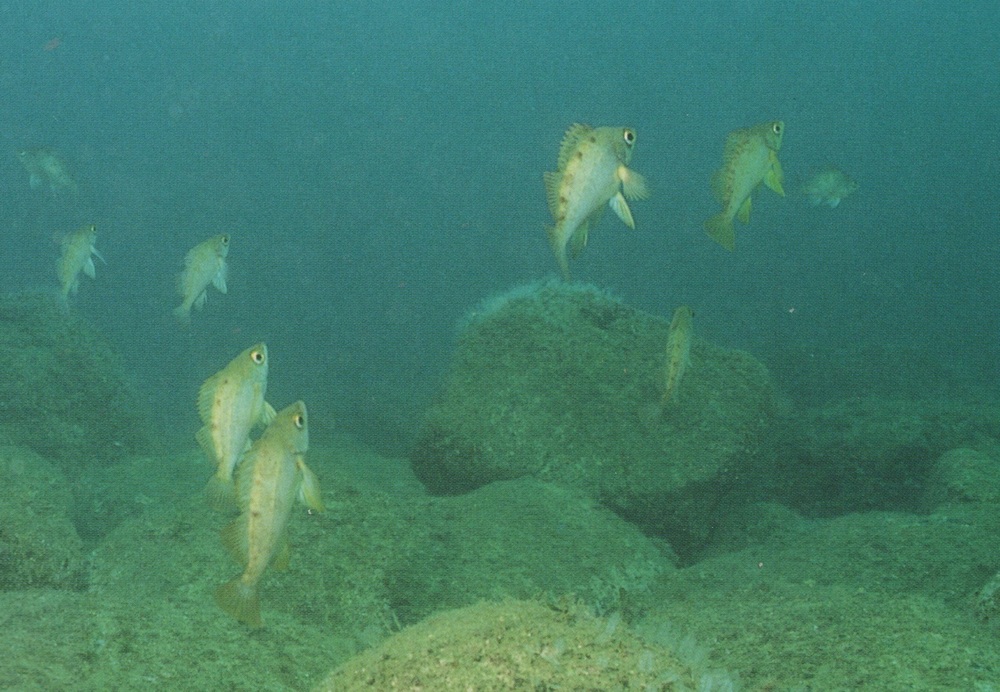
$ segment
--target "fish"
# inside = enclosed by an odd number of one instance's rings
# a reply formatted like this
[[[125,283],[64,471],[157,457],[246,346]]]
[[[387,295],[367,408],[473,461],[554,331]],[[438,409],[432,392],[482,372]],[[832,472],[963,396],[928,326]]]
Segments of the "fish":
[[[587,244],[589,231],[599,220],[607,203],[627,227],[634,229],[635,223],[627,200],[648,199],[649,191],[644,177],[627,167],[631,159],[636,141],[635,130],[625,127],[593,127],[578,123],[570,126],[563,137],[555,172],[547,172],[543,175],[548,205],[555,224],[546,231],[564,279],[570,281],[567,247],[575,258]]]
[[[858,183],[849,176],[838,169],[833,167],[828,167],[813,174],[803,186],[802,192],[813,206],[824,204],[832,208],[836,208],[842,199],[859,189]]]
[[[237,487],[242,513],[222,531],[223,544],[244,568],[244,573],[215,589],[214,598],[221,609],[238,620],[254,628],[262,626],[259,597],[259,583],[266,569],[273,562],[277,570],[288,564],[288,550],[285,534],[293,503],[296,498],[312,510],[323,513],[324,508],[318,480],[305,463],[304,456],[308,449],[308,430],[307,411],[304,402],[297,401],[277,414],[260,438],[252,446],[237,471]]]
[[[34,190],[46,183],[54,197],[58,197],[65,191],[74,196],[78,195],[79,190],[77,182],[69,172],[68,166],[56,151],[48,147],[27,148],[18,152],[18,157],[21,163],[29,174],[29,185]]]
[[[96,277],[96,270],[93,258],[96,257],[106,264],[105,260],[95,246],[97,234],[95,225],[89,224],[72,233],[65,235],[61,241],[61,254],[57,262],[57,273],[61,286],[61,297],[64,302],[68,300],[68,296],[77,294],[79,284],[79,276],[81,272],[92,279]]]
[[[224,510],[235,505],[236,495],[233,480],[234,470],[248,447],[251,430],[256,426],[266,426],[275,418],[275,409],[265,401],[269,363],[267,346],[262,341],[246,349],[221,370],[207,379],[200,388],[198,398],[198,412],[203,425],[196,434],[197,441],[215,466],[216,470],[205,491],[213,508]]]
[[[207,287],[212,284],[223,294],[227,293],[227,277],[228,269],[226,261],[230,244],[230,236],[226,234],[219,234],[199,243],[185,255],[184,268],[178,277],[177,290],[183,299],[181,304],[174,310],[174,314],[184,326],[190,323],[192,307],[201,310],[207,299]]]
[[[713,175],[712,184],[713,192],[723,208],[721,212],[709,218],[704,224],[706,233],[728,251],[733,251],[735,244],[734,217],[745,223],[749,223],[751,210],[751,196],[761,182],[781,196],[785,195],[783,188],[783,174],[777,154],[781,147],[785,124],[781,121],[773,121],[733,131],[728,134],[724,151],[722,167]]]
[[[664,390],[661,401],[661,408],[666,406],[673,398],[690,363],[690,351],[693,334],[693,312],[689,306],[679,306],[675,311],[669,329],[666,348],[666,361],[664,369]]]

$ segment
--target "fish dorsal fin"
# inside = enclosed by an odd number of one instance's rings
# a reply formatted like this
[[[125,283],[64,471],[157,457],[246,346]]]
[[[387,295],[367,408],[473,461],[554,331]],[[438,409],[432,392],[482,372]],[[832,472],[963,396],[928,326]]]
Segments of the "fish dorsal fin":
[[[216,391],[226,380],[222,372],[219,372],[206,379],[199,390],[198,399],[198,410],[200,418],[206,426],[211,425],[211,416],[213,408]]]
[[[564,170],[570,158],[577,149],[579,142],[593,132],[593,128],[589,125],[578,123],[574,123],[569,127],[564,135],[560,148],[557,166],[560,171]]]
[[[560,198],[560,187],[563,175],[559,172],[545,172],[543,176],[548,206],[551,214],[557,222],[562,217],[563,213],[562,204]]]
[[[248,523],[246,515],[240,515],[224,527],[221,532],[221,537],[223,545],[237,563],[244,566],[248,564],[249,550]]]
[[[609,200],[609,206],[615,213],[629,228],[634,229],[635,225],[630,209],[623,195],[619,192]]]

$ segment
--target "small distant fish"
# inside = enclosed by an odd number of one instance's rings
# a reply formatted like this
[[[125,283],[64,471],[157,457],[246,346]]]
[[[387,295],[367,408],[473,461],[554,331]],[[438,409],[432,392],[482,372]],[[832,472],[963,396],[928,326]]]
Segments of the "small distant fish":
[[[96,239],[96,226],[91,224],[84,226],[75,232],[65,235],[61,241],[61,254],[57,264],[57,273],[61,286],[61,296],[64,301],[70,296],[77,293],[79,285],[79,276],[81,272],[92,279],[96,277],[96,270],[93,258],[96,257],[106,263],[103,257],[95,247]]]
[[[243,574],[215,590],[215,600],[223,610],[251,627],[261,627],[258,587],[265,570],[272,561],[279,567],[288,562],[288,547],[285,538],[285,529],[296,497],[308,507],[318,512],[324,509],[318,481],[313,473],[305,464],[303,456],[308,448],[308,429],[305,403],[298,401],[277,414],[260,438],[247,453],[237,472],[237,484],[242,514],[224,529],[222,535],[224,545],[244,568]]]
[[[216,466],[216,471],[206,489],[210,504],[217,509],[227,509],[234,505],[236,497],[233,481],[234,470],[249,445],[250,431],[257,425],[266,426],[276,415],[273,407],[265,401],[269,362],[266,343],[258,343],[243,351],[224,368],[207,379],[200,388],[198,399],[198,411],[204,426],[195,434],[197,441]]]
[[[666,361],[664,369],[664,390],[661,402],[661,408],[667,405],[674,395],[690,363],[690,350],[693,334],[693,312],[689,306],[680,306],[675,311],[669,329],[666,350]]]
[[[21,150],[18,154],[18,158],[28,173],[30,187],[35,190],[46,183],[54,197],[58,197],[64,192],[68,192],[75,197],[78,193],[78,186],[64,161],[56,151],[48,147],[40,147]]]
[[[784,129],[783,121],[774,121],[732,131],[727,137],[723,158],[723,165],[712,177],[713,192],[723,207],[722,211],[708,219],[704,225],[707,234],[726,249],[732,251],[735,245],[734,218],[738,218],[744,223],[748,223],[751,211],[751,195],[762,182],[783,197],[783,174],[777,154],[781,147]]]
[[[802,192],[813,206],[824,204],[832,208],[836,208],[842,199],[859,189],[858,183],[849,176],[838,169],[833,167],[829,167],[812,175],[802,188]]]
[[[177,289],[183,299],[181,304],[174,310],[174,314],[182,324],[189,324],[192,307],[201,310],[207,299],[207,287],[212,284],[223,294],[227,293],[227,266],[226,259],[229,250],[230,236],[226,234],[220,234],[198,244],[187,253],[184,262],[185,266],[178,278]]]
[[[600,218],[606,203],[629,228],[636,227],[627,200],[644,199],[649,195],[647,185],[643,177],[626,166],[631,160],[636,139],[634,129],[618,127],[603,127],[595,128],[582,124],[572,124],[565,134],[560,149],[556,172],[545,172],[544,178],[549,208],[555,222],[548,230],[548,236],[565,280],[570,279],[567,251],[568,245],[574,258],[587,244],[589,230]]]

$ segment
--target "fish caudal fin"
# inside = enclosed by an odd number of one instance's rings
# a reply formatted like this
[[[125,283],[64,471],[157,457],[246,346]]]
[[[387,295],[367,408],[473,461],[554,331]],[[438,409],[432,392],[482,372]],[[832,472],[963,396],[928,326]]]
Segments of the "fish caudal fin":
[[[214,596],[217,604],[225,612],[251,627],[258,628],[263,624],[260,615],[260,607],[257,587],[245,584],[239,577],[215,589]]]
[[[209,481],[205,489],[206,498],[210,507],[215,510],[220,512],[231,511],[238,508],[236,496],[235,485],[231,479],[225,479],[218,476],[213,476]]]
[[[704,228],[708,236],[714,240],[729,251],[733,251],[735,246],[735,236],[733,220],[727,217],[725,213],[720,213],[708,219],[704,224]]]

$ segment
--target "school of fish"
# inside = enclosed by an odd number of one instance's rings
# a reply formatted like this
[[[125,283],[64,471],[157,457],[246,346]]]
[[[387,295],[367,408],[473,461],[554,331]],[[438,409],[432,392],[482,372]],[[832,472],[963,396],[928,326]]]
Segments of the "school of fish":
[[[296,498],[311,511],[323,512],[324,506],[318,480],[304,460],[308,449],[308,416],[305,402],[297,401],[278,413],[266,400],[269,360],[267,345],[261,341],[247,348],[205,381],[198,392],[197,407],[202,426],[194,436],[215,469],[206,486],[207,499],[215,509],[239,513],[222,531],[222,544],[243,568],[240,574],[217,588],[214,598],[221,609],[249,627],[261,627],[259,588],[268,566],[280,567],[290,559],[286,531]],[[637,227],[629,202],[649,198],[649,188],[644,177],[629,167],[637,141],[636,130],[622,126],[593,127],[579,123],[571,125],[563,136],[554,171],[544,173],[543,180],[552,223],[547,229],[548,240],[564,281],[571,280],[569,260],[580,255],[607,205],[630,230]],[[784,197],[784,176],[778,156],[784,136],[784,121],[774,120],[731,131],[726,137],[721,168],[711,177],[711,188],[722,209],[704,222],[706,235],[729,251],[735,250],[735,219],[749,224],[753,195],[762,184]],[[180,325],[190,325],[192,311],[204,308],[210,286],[226,295],[230,233],[218,233],[193,246],[185,255],[175,288],[182,301],[172,310]],[[663,413],[678,401],[678,391],[691,362],[694,312],[687,305],[676,308],[669,327],[663,363],[659,409]],[[64,304],[79,291],[81,274],[96,279],[95,258],[105,262],[97,247],[97,226],[88,224],[62,237],[57,265],[58,297]],[[80,188],[61,155],[49,146],[19,150],[17,157],[28,173],[30,189],[46,186],[55,200],[78,196]],[[834,208],[859,185],[840,169],[828,167],[811,176],[800,189],[811,204]],[[256,428],[264,429],[255,441],[251,436]]]

